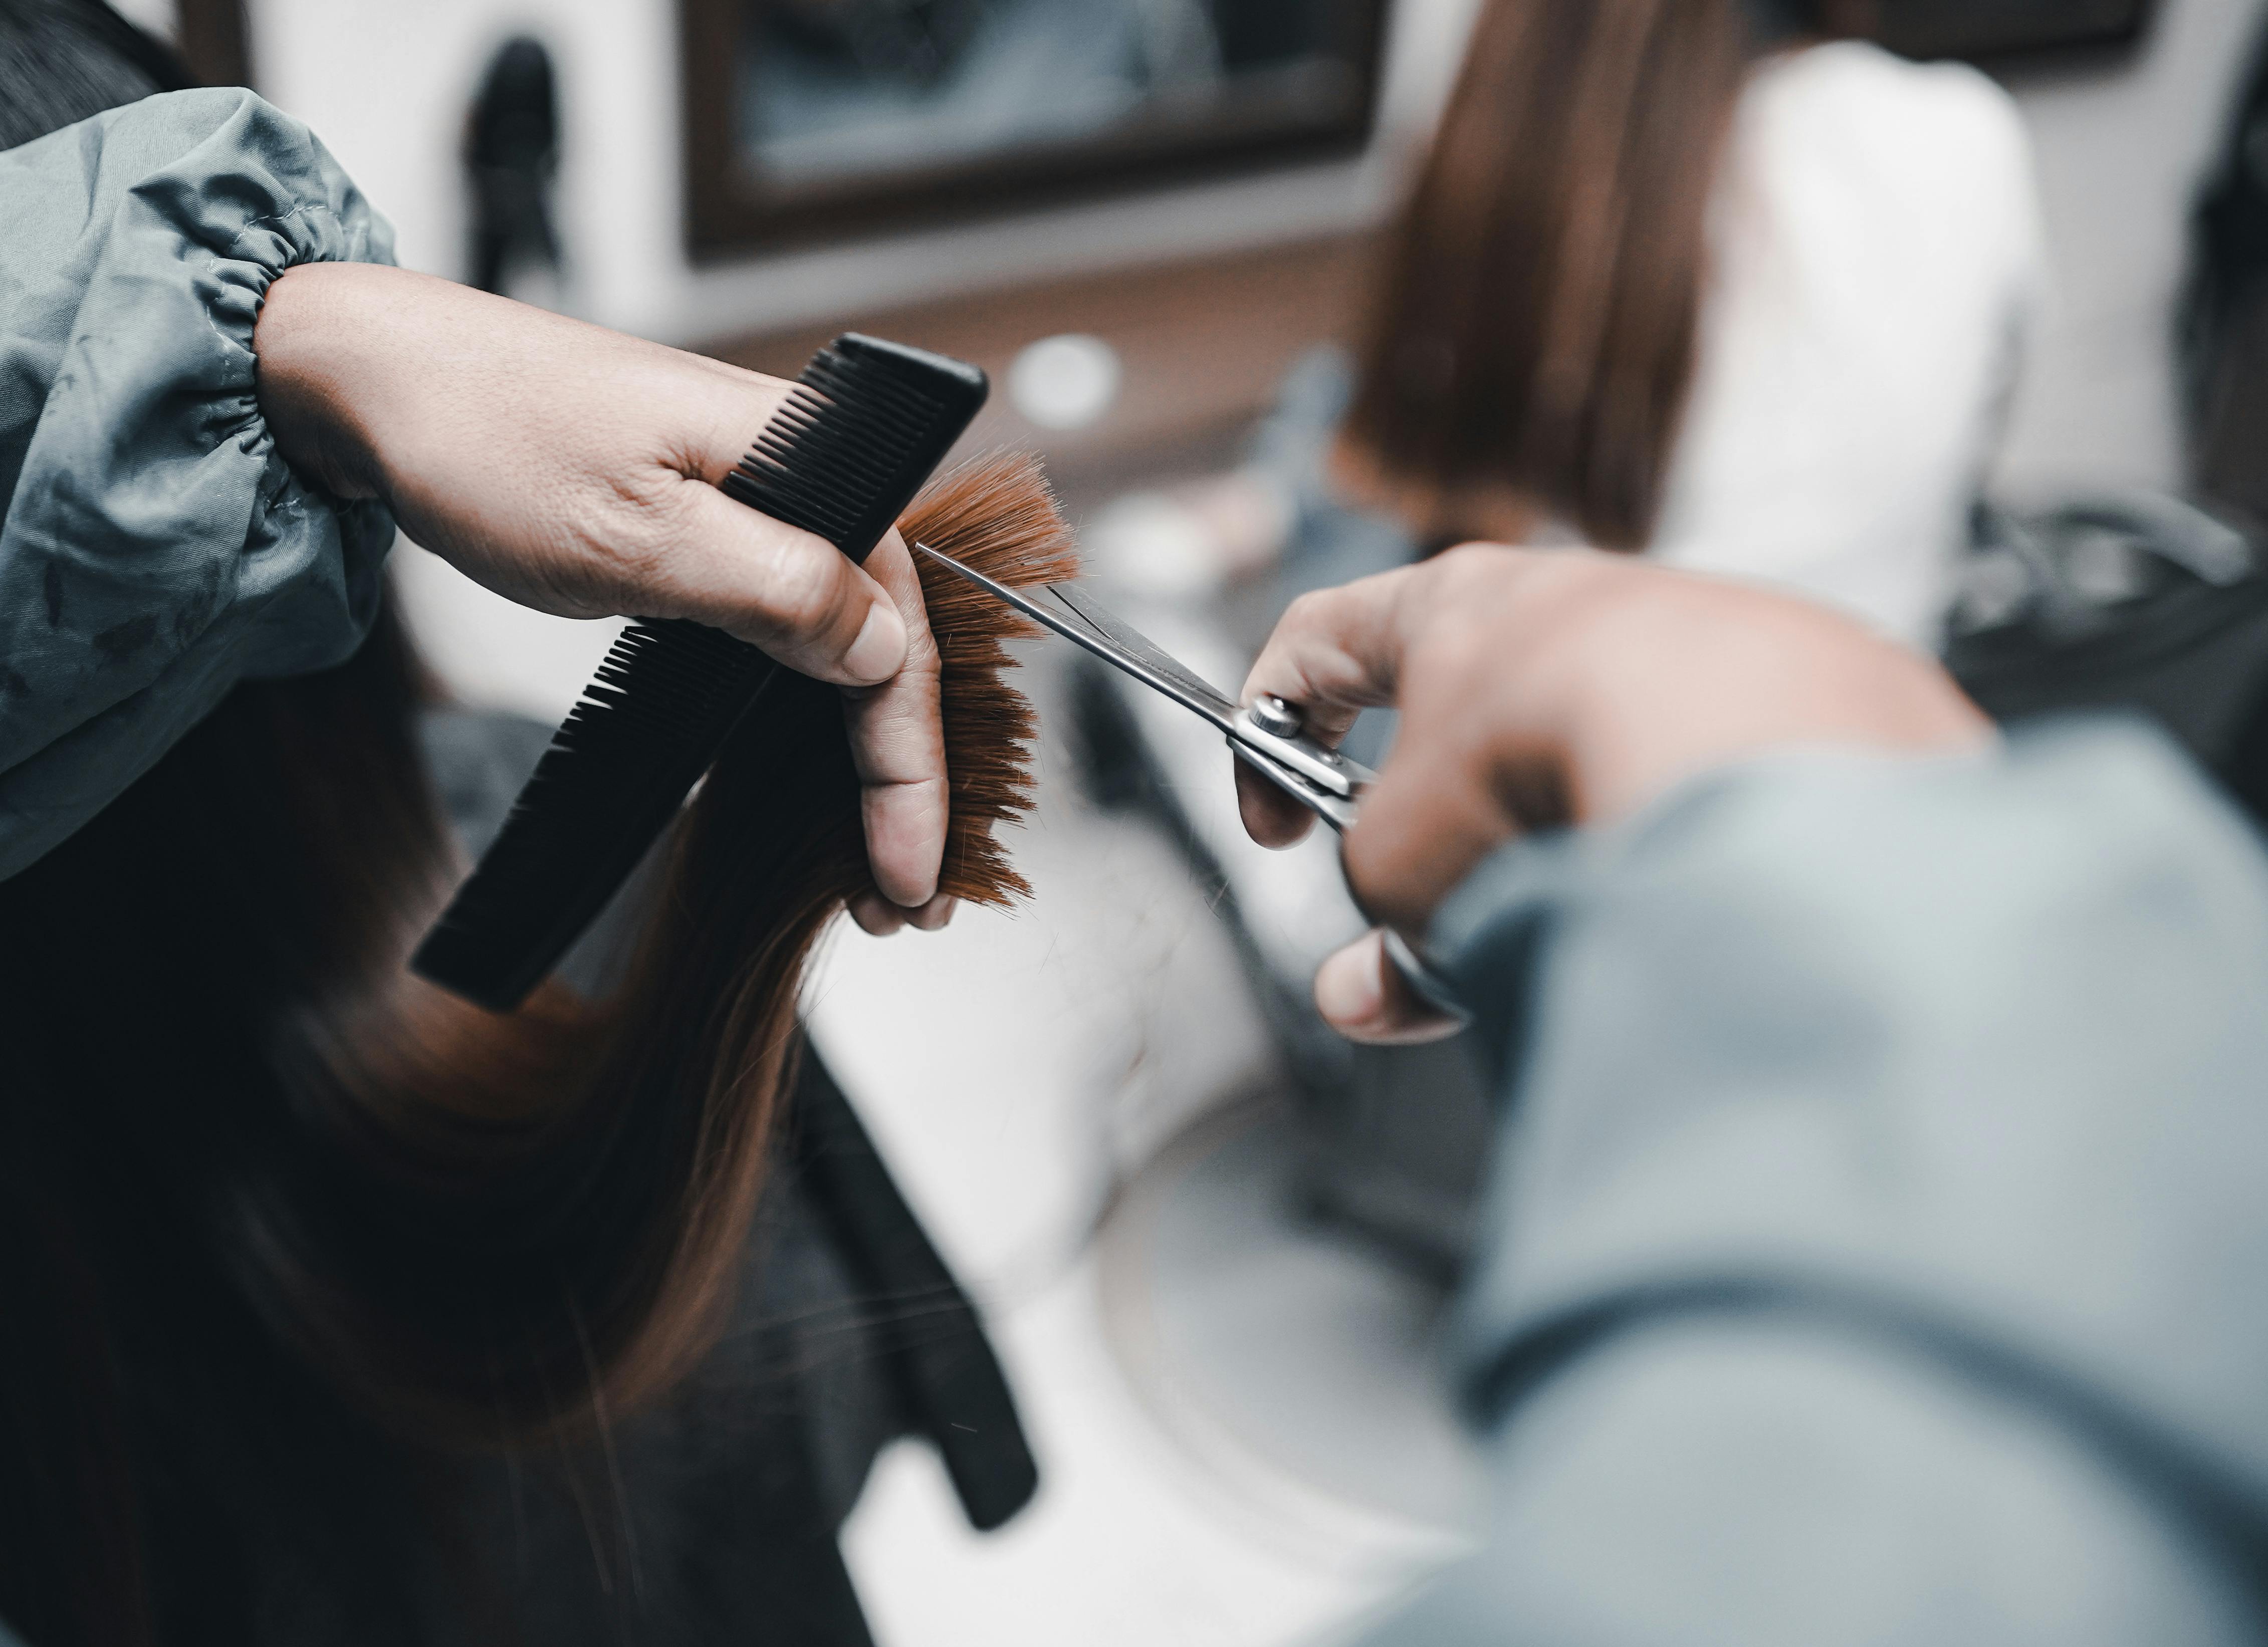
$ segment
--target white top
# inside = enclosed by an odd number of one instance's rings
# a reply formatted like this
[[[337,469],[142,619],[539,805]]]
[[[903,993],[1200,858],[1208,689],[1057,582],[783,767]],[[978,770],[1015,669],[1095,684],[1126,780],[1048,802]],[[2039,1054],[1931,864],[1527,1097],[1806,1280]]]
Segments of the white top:
[[[1984,76],[1963,66],[1908,64],[1866,44],[1844,41],[1777,56],[1756,68],[1742,98],[1711,211],[1711,285],[1705,297],[1695,380],[1671,465],[1652,555],[1673,565],[1753,578],[1820,599],[1913,644],[1934,648],[1970,507],[1996,437],[2023,335],[2044,284],[2044,252],[2029,143],[2013,100]]]

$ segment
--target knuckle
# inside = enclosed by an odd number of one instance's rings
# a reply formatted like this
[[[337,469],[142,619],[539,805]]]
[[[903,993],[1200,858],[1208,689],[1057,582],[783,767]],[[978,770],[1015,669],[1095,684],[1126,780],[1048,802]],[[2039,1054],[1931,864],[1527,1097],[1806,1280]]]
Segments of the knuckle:
[[[1296,598],[1286,609],[1279,628],[1286,636],[1317,631],[1328,631],[1331,627],[1330,617],[1336,608],[1336,599],[1342,592],[1335,588],[1308,592]]]
[[[1469,542],[1447,550],[1430,562],[1438,598],[1452,607],[1462,608],[1475,601],[1493,602],[1517,577],[1520,560],[1498,546]]]
[[[1462,577],[1471,575],[1476,569],[1484,567],[1501,567],[1503,560],[1499,547],[1478,541],[1469,541],[1448,548],[1433,558],[1432,564],[1445,574]]]

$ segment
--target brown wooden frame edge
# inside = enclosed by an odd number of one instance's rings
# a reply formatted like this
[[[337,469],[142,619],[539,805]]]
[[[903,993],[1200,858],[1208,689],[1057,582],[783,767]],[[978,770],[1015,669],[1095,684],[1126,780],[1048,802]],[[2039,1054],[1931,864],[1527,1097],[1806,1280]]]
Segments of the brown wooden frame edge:
[[[246,0],[177,0],[178,50],[196,79],[203,85],[253,86],[254,66]]]
[[[901,180],[839,196],[769,206],[734,185],[733,75],[741,0],[677,0],[681,51],[685,243],[692,261],[707,262],[924,226],[1003,217],[1026,210],[1352,157],[1366,147],[1375,123],[1389,0],[1349,0],[1360,7],[1363,72],[1351,114],[1327,127],[1226,136],[1197,147],[1187,140],[1100,142],[1030,158]]]

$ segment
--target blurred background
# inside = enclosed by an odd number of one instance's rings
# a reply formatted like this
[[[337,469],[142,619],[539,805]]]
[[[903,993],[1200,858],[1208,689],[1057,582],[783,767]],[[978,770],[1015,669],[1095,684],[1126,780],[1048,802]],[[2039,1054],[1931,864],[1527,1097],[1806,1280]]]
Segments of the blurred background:
[[[1475,0],[122,0],[212,80],[245,83],[313,125],[395,227],[401,262],[783,376],[838,329],[867,329],[981,363],[997,390],[969,444],[1042,452],[1112,602],[1231,690],[1274,615],[1298,589],[1407,559],[1425,535],[1341,494],[1329,460],[1388,231],[1459,72]],[[1432,1336],[1479,1176],[1487,1120],[1461,1048],[1356,1055],[1322,1033],[1304,1004],[1307,971],[1357,926],[1326,842],[1270,857],[1241,842],[1219,741],[1036,645],[1026,673],[1042,712],[1041,808],[1015,846],[1038,895],[1012,916],[964,911],[943,934],[834,937],[809,1001],[814,1033],[944,1252],[986,1310],[1041,1455],[1041,1498],[1000,1533],[969,1534],[932,1460],[909,1442],[882,1459],[845,1539],[877,1634],[887,1645],[1329,1643],[1463,1547],[1476,1476],[1433,1378]],[[1719,544],[1829,529],[1737,507],[1771,405],[1845,437],[1804,485],[1889,474],[1923,445],[1961,540],[1915,609],[1882,622],[1938,646],[1996,713],[2115,700],[2157,711],[2250,801],[2264,761],[2252,717],[2268,645],[2255,550],[2256,261],[2268,264],[2268,121],[2255,129],[2259,0],[1885,0],[1836,18],[1862,44],[1812,48],[1798,25],[1774,67],[1752,69],[1710,209],[1719,261],[1661,545],[1698,511]],[[551,721],[565,712],[615,632],[512,608],[407,545],[396,573],[430,660],[465,702]],[[1915,386],[1892,416],[1869,362],[1888,350]],[[1853,199],[1872,213],[1864,233],[1836,227]],[[1839,332],[1830,296],[1870,318]]]

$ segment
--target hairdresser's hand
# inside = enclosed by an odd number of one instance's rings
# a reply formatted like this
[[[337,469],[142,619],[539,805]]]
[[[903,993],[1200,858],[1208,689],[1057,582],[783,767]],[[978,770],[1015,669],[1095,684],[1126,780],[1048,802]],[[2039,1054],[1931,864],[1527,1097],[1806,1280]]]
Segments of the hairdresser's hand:
[[[1363,707],[1396,703],[1402,715],[1394,749],[1344,845],[1349,878],[1366,909],[1410,937],[1421,934],[1434,908],[1492,848],[1525,829],[1610,820],[1637,811],[1685,777],[1778,746],[1829,745],[1918,752],[1976,746],[1991,737],[1989,724],[1936,664],[1823,610],[1797,600],[1615,556],[1471,545],[1420,564],[1304,597],[1286,613],[1245,683],[1243,701],[1270,693],[1306,707],[1309,731],[1335,744]],[[1403,987],[1373,933],[1327,960],[1315,979],[1316,1004],[1342,1033],[1366,1040],[1427,1040],[1454,1028]],[[1313,816],[1239,764],[1240,805],[1248,831],[1264,844],[1286,845],[1306,833]]]
[[[255,334],[261,406],[284,458],[342,496],[383,498],[410,537],[498,593],[540,610],[576,617],[627,614],[698,619],[754,643],[793,668],[846,688],[853,746],[865,792],[865,825],[880,897],[859,901],[852,913],[871,930],[943,923],[950,905],[935,895],[947,810],[936,658],[910,558],[894,533],[859,570],[824,541],[733,502],[715,488],[753,443],[791,385],[408,271],[360,264],[308,264],[290,270],[269,288]]]

